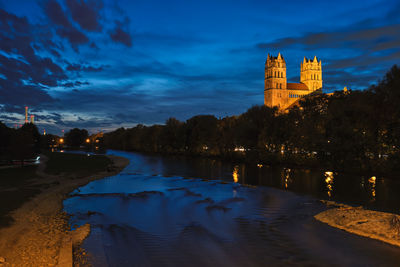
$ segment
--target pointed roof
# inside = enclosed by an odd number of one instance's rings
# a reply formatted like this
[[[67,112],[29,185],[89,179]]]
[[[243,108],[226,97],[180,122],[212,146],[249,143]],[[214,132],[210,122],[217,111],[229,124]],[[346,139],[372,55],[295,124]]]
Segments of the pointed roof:
[[[285,60],[283,56],[282,56],[280,52],[279,51],[278,56],[275,57],[271,55],[268,53],[267,60],[265,61],[272,60],[270,61],[279,60],[283,60],[281,61],[285,62]]]
[[[287,83],[287,90],[308,90],[308,89],[307,85],[306,85],[302,83]]]

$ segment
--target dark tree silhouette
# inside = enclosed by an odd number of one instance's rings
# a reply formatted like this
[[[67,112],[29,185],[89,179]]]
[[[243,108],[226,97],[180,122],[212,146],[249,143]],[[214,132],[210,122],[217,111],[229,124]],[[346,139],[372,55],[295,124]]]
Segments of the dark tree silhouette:
[[[82,129],[74,128],[65,134],[65,141],[67,145],[68,146],[72,148],[78,148],[86,143],[85,142],[85,141],[88,137],[88,132],[86,129]]]

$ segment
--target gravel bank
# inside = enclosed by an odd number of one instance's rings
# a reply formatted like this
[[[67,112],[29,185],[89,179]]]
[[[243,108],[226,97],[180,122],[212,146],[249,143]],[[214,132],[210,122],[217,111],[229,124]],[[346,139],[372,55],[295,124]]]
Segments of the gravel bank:
[[[75,189],[92,181],[117,174],[129,164],[129,160],[125,158],[114,156],[107,156],[114,162],[105,171],[91,175],[87,177],[74,179],[70,176],[62,175],[49,175],[43,172],[45,168],[46,160],[44,160],[38,168],[37,173],[39,177],[37,183],[41,185],[42,192],[19,208],[11,213],[15,222],[9,227],[0,229],[0,266],[72,266],[72,256],[69,261],[69,252],[65,248],[72,244],[78,244],[88,233],[88,225],[81,229],[77,229],[74,234],[69,231],[68,218],[66,214],[62,212],[62,203],[66,196]]]
[[[379,240],[396,246],[400,246],[400,216],[394,214],[383,212],[368,210],[361,207],[354,207],[342,204],[338,204],[333,202],[327,201],[326,204],[332,208],[314,216],[314,218],[333,227],[334,227],[362,236]]]

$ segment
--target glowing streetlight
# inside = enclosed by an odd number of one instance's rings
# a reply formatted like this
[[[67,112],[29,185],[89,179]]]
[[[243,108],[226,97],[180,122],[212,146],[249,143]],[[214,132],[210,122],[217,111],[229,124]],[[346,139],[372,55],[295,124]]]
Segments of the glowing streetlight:
[[[90,143],[90,139],[88,137],[86,140],[86,143]]]
[[[64,143],[64,139],[62,138],[60,138],[59,141],[61,144]]]

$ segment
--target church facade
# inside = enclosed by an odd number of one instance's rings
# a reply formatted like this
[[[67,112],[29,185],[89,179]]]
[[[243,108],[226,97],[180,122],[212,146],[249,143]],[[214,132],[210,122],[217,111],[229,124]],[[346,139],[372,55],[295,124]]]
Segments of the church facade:
[[[269,107],[273,107],[275,106],[282,110],[286,109],[301,98],[319,89],[322,89],[322,71],[321,60],[319,61],[315,56],[313,60],[304,58],[303,62],[301,63],[300,74],[300,83],[287,83],[286,70],[286,61],[280,53],[275,57],[268,55],[265,65],[265,74],[264,97],[264,104]]]

